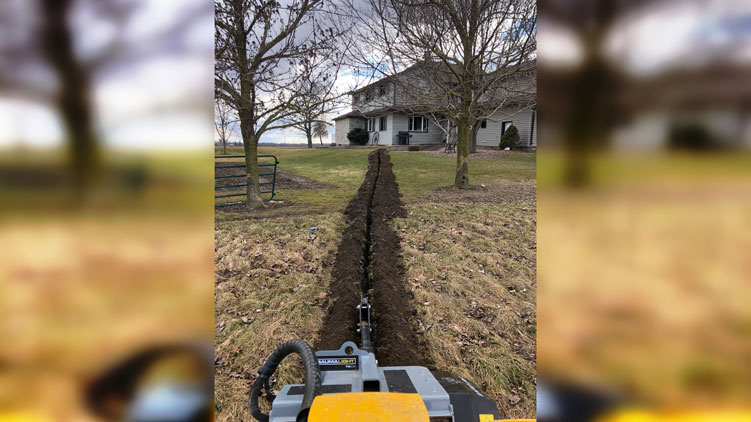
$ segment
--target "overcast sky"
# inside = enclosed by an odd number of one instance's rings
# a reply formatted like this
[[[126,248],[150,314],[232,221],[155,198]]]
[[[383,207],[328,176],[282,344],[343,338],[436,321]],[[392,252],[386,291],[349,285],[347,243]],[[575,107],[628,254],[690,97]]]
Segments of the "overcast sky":
[[[725,60],[751,64],[751,11],[748,0],[712,1],[694,1],[677,2],[669,1],[658,2],[622,19],[612,30],[605,44],[606,52],[612,60],[634,75],[649,75],[674,67],[686,67],[702,65],[712,60]],[[538,59],[542,62],[563,66],[575,66],[581,56],[579,41],[572,32],[551,22],[540,20],[538,37]]]
[[[109,73],[95,83],[94,89],[98,120],[108,145],[126,148],[194,148],[210,145],[214,138],[210,104],[207,100],[205,110],[195,106],[196,101],[208,98],[213,91],[213,18],[209,11],[180,35],[193,47],[192,51],[160,55]],[[607,50],[613,59],[635,74],[650,74],[672,66],[699,65],[718,58],[751,63],[751,14],[746,0],[719,2],[675,2],[659,3],[623,20],[606,43]],[[53,146],[61,144],[60,123],[49,105],[18,97],[9,97],[0,92],[0,146]],[[207,0],[147,0],[122,36],[139,42],[167,27],[185,10]],[[563,28],[541,20],[538,33],[539,60],[566,66],[575,64],[579,53],[579,41]],[[101,40],[112,35],[112,28],[84,14],[79,16],[77,38],[81,51],[96,50]],[[305,143],[304,135],[292,129],[271,131],[263,136],[262,142]],[[337,81],[337,89],[345,90],[359,79],[347,71],[342,71]],[[350,110],[343,108],[327,117],[331,118]],[[334,132],[333,124],[329,129],[330,135]]]
[[[213,93],[213,8],[203,0],[146,0],[140,3],[129,22],[119,34],[109,22],[97,18],[90,7],[81,2],[72,17],[77,51],[82,58],[99,51],[112,37],[118,37],[127,44],[134,57],[154,44],[156,35],[171,27],[188,11],[202,5],[201,12],[192,24],[180,27],[171,43],[157,53],[138,58],[128,59],[126,63],[116,64],[105,73],[94,80],[93,90],[97,119],[106,144],[118,148],[192,148],[209,146],[213,137],[213,114],[211,100]],[[61,144],[60,123],[54,111],[48,104],[30,101],[22,96],[11,97],[0,91],[0,146],[57,146]],[[30,2],[20,4],[28,8]]]

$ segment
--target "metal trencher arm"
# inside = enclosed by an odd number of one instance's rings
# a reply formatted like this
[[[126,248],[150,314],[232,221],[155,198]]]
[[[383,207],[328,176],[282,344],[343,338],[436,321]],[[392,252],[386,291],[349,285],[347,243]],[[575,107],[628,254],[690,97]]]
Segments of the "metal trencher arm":
[[[224,169],[246,169],[244,155],[217,155],[215,158],[215,199],[247,196],[247,191],[246,172],[238,173],[233,173],[233,170],[226,170],[226,175]],[[273,199],[276,193],[275,186],[278,165],[279,161],[275,155],[264,154],[257,156],[259,160],[259,183],[262,195],[270,195],[263,200],[267,202]],[[242,204],[244,203],[240,201],[215,204],[215,207],[223,207]],[[243,158],[242,163],[238,162],[228,161],[220,162],[220,160],[230,159]],[[229,192],[225,189],[235,189],[237,188],[246,188],[241,192]],[[233,179],[239,179],[243,178],[243,183],[239,183],[233,182]]]

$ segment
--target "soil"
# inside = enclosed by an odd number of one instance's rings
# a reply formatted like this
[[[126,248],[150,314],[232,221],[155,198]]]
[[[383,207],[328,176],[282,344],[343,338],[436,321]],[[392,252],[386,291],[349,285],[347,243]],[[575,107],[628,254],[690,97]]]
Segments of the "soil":
[[[275,185],[275,190],[283,190],[308,189],[312,190],[319,189],[327,189],[331,187],[310,179],[292,174],[278,168],[277,169]],[[215,175],[229,175],[243,173],[244,169],[240,168],[231,168],[227,169],[221,168],[215,168]],[[236,178],[219,179],[219,183],[223,185],[244,183],[244,173]],[[271,181],[271,176],[261,176],[262,181]]]
[[[244,213],[242,214],[257,212],[259,211],[259,209],[251,209],[246,206],[244,202],[239,204],[215,208],[215,212],[234,213]],[[271,201],[265,202],[266,207],[260,210],[266,211],[271,209],[284,208],[293,205],[293,202],[289,201],[279,201],[273,200]],[[237,197],[234,201],[244,201],[246,197]]]
[[[312,190],[319,189],[329,189],[329,186],[304,177],[299,176],[277,169],[275,184],[275,191],[285,190],[306,189]],[[252,211],[242,204],[216,208],[217,211],[233,213],[246,212]],[[242,174],[238,177],[219,179],[218,184],[223,185],[238,184],[245,183],[245,175]],[[264,210],[287,207],[293,204],[291,201],[279,201],[273,200],[265,203],[267,207]],[[231,175],[241,173],[245,170],[239,168],[215,168],[215,175]],[[245,187],[235,187],[237,188],[221,189],[216,191],[224,193],[237,192],[244,192]],[[245,197],[244,196],[233,197],[231,202],[244,201]],[[271,176],[261,176],[261,182],[271,181]],[[269,194],[264,194],[263,197],[267,198]],[[266,189],[263,185],[261,189]]]
[[[510,184],[508,185],[473,185],[466,189],[459,189],[452,186],[446,186],[437,189],[427,196],[423,202],[436,203],[471,203],[480,204],[484,203],[488,204],[493,203],[509,203],[536,200],[536,184]]]
[[[344,231],[332,271],[331,296],[330,306],[320,331],[318,349],[337,349],[345,341],[359,342],[359,336],[355,330],[360,319],[356,308],[362,297],[368,297],[371,304],[372,340],[374,351],[381,365],[415,365],[430,366],[431,362],[425,355],[425,348],[417,334],[414,300],[406,282],[399,237],[390,224],[392,218],[406,216],[388,153],[383,148],[369,154],[369,167],[363,183],[345,211],[349,225]]]
[[[276,186],[276,190],[285,189],[291,190],[296,189],[307,189],[311,190],[324,189],[329,189],[332,187],[315,181],[314,180],[299,176],[289,173],[283,170],[277,169]]]

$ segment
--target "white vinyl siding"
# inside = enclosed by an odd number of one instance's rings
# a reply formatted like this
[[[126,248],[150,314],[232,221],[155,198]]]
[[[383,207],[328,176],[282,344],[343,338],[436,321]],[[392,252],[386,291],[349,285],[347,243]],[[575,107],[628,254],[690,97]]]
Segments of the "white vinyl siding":
[[[374,131],[370,133],[370,143],[372,143],[377,133],[377,141],[378,145],[391,145],[393,136],[392,135],[393,119],[392,115],[387,115],[376,118],[376,122],[374,127]]]
[[[350,119],[345,117],[337,120],[335,120],[335,143],[341,145],[345,145],[349,143],[347,136],[350,130]]]
[[[398,132],[408,132],[411,136],[409,139],[409,145],[430,144],[440,144],[445,137],[443,131],[431,120],[426,118],[427,132],[409,132],[409,116],[402,113],[395,113],[390,115],[391,119],[389,130],[391,134],[390,143],[394,144],[398,144]],[[381,137],[381,143],[387,143],[385,137]]]
[[[385,81],[383,84],[376,85],[362,90],[352,95],[353,102],[352,100],[353,109],[366,113],[381,109],[388,107],[394,106],[394,89],[393,85]]]
[[[477,135],[477,145],[484,146],[498,147],[502,135],[504,122],[510,122],[516,127],[519,132],[521,146],[536,146],[536,135],[537,127],[536,117],[533,125],[533,115],[534,111],[528,109],[519,111],[518,109],[506,108],[495,113],[487,121],[486,128],[479,129]]]
[[[374,121],[373,126],[375,130],[369,133],[369,143],[372,143],[377,132],[378,136],[378,145],[391,145],[398,144],[398,132],[408,132],[409,116],[403,113],[392,113],[382,117],[385,119],[386,129],[380,132],[380,118],[373,119]],[[430,119],[426,118],[427,131],[423,132],[409,132],[410,136],[409,141],[410,145],[427,144],[441,144],[445,137],[444,132]],[[348,145],[349,141],[346,136],[351,129],[357,127],[365,129],[368,127],[367,119],[361,118],[352,117],[341,119],[336,121],[336,128],[335,139],[338,144]]]
[[[335,142],[340,145],[349,145],[350,142],[347,136],[350,131],[355,128],[365,128],[366,120],[361,118],[353,117],[346,117],[335,121]]]

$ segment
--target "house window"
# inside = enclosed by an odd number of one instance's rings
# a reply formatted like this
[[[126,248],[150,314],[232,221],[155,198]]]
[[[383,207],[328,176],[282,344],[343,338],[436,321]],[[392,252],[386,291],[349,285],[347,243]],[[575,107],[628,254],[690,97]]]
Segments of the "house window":
[[[502,128],[501,135],[503,135],[508,128],[508,127],[512,125],[514,123],[511,121],[506,121],[502,122]]]
[[[353,103],[358,103],[360,99],[360,95],[358,94],[353,96]]]
[[[372,90],[367,90],[366,93],[365,101],[369,101],[372,100],[373,96]]]
[[[378,89],[378,95],[381,96],[386,95],[386,87],[384,85],[380,85]]]
[[[485,119],[484,118],[481,122],[481,123],[480,127],[483,128],[487,128],[487,120]]]
[[[375,124],[374,125],[374,120],[375,119],[371,118],[367,120],[367,131],[369,132],[373,132]]]
[[[383,131],[387,130],[387,118],[386,116],[382,116],[379,120],[379,131]]]
[[[419,116],[409,116],[408,131],[415,132],[428,132],[428,120],[423,116],[417,115]]]

